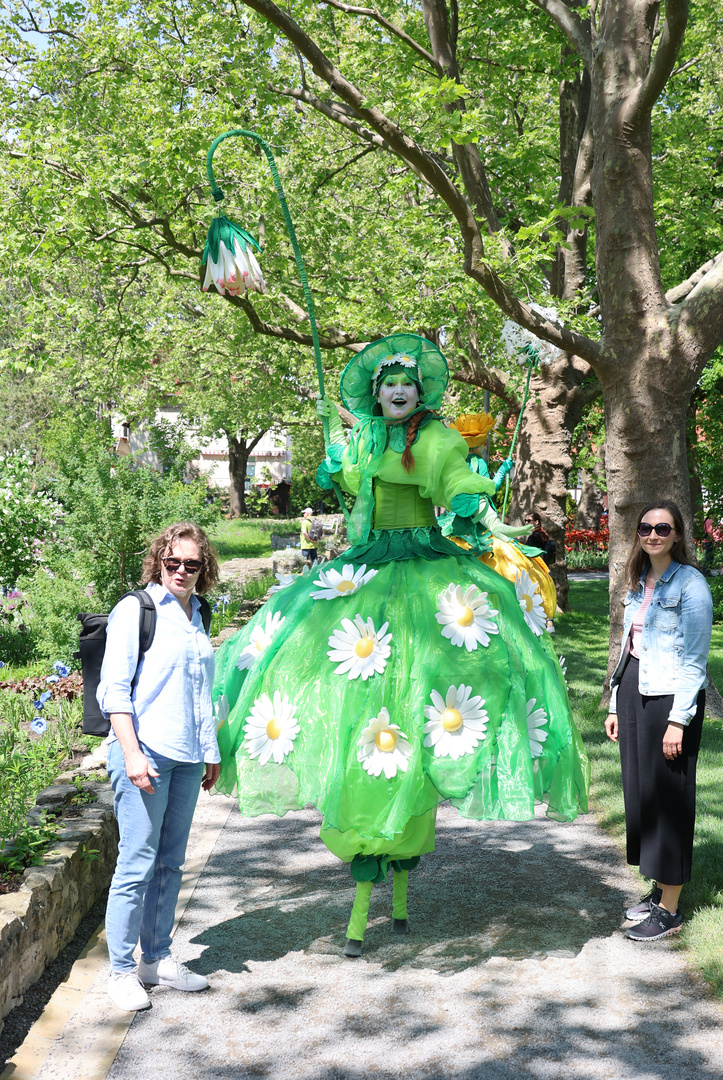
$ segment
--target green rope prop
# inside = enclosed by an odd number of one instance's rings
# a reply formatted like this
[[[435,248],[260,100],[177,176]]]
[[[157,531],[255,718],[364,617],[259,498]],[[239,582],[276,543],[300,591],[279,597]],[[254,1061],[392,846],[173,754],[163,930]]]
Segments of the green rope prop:
[[[206,168],[209,183],[214,200],[219,204],[226,196],[215,180],[212,164],[214,153],[222,141],[231,137],[243,137],[252,139],[260,146],[266,157],[281,207],[299,273],[309,318],[320,395],[324,397],[324,379],[314,304],[306,273],[301,251],[274,157],[269,146],[263,138],[255,132],[244,129],[231,129],[214,139],[207,153]],[[251,245],[260,251],[260,246],[246,231],[220,214],[219,207],[219,216],[210,227],[202,261],[203,265],[216,254],[214,262],[218,261],[219,246],[222,240],[228,250],[233,250],[234,240],[238,242],[243,252],[251,254]],[[347,512],[338,483],[333,480],[333,486],[343,513],[347,518]],[[325,416],[322,421],[325,441],[328,445],[328,420]]]

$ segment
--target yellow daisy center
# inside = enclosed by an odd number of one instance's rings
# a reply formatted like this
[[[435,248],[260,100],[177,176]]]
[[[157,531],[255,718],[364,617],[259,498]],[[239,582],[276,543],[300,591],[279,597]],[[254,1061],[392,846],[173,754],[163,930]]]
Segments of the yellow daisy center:
[[[441,722],[443,729],[448,732],[453,732],[458,730],[463,724],[463,719],[459,711],[454,708],[448,708],[442,713]]]
[[[265,650],[267,646],[268,642],[265,636],[257,638],[256,644],[256,648],[259,653]]]
[[[276,717],[272,717],[266,725],[266,732],[268,739],[275,740],[281,735],[281,725]]]
[[[354,651],[359,658],[366,658],[372,653],[374,646],[373,640],[369,637],[363,637],[356,643]]]
[[[397,737],[395,733],[388,729],[383,729],[376,734],[375,743],[376,747],[381,751],[387,753],[393,750],[397,741]]]
[[[458,616],[457,621],[458,625],[465,627],[471,625],[474,621],[475,615],[473,609],[466,605],[462,610],[461,614]]]
[[[355,585],[353,581],[347,580],[343,580],[337,584],[336,591],[343,593],[355,590]]]
[[[534,605],[532,598],[527,594],[523,594],[522,599],[526,607],[526,611],[529,613],[533,609]]]

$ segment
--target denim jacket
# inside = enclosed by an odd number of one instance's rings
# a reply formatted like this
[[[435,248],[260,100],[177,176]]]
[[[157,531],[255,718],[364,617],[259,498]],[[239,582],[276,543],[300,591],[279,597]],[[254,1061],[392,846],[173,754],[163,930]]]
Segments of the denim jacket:
[[[698,693],[705,684],[712,623],[712,599],[709,587],[701,573],[693,567],[672,561],[656,583],[652,599],[643,623],[640,646],[639,691],[643,696],[675,695],[669,718],[671,722],[687,725],[695,713]],[[633,592],[628,592],[624,600],[625,611],[620,658],[611,680],[611,697],[609,711],[615,713],[618,686],[630,652],[630,631],[634,616],[643,601],[645,581],[649,567],[641,575],[638,588]]]

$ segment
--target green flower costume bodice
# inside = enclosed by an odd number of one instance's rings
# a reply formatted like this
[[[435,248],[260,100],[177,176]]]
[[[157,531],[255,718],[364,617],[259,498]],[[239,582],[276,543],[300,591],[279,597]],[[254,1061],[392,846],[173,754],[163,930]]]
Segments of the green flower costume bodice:
[[[517,599],[516,586],[443,536],[434,519],[434,505],[473,507],[494,485],[468,468],[466,444],[459,434],[433,419],[421,428],[412,449],[416,464],[408,475],[400,462],[405,440],[330,452],[325,469],[354,495],[369,481],[368,503],[356,521],[368,521],[365,535],[341,557],[277,590],[252,620],[217,651],[214,700],[220,713],[219,743],[223,757],[219,791],[237,791],[242,814],[285,813],[312,803],[323,815],[321,836],[333,852],[350,862],[357,856],[412,857],[433,845],[433,809],[448,798],[464,817],[523,819],[533,816],[535,802],[544,801],[551,817],[570,820],[587,807],[588,762],[571,716],[563,674],[538,613]]]
[[[374,530],[392,530],[436,527],[436,520],[432,500],[421,496],[417,487],[409,484],[392,484],[376,478],[374,485]]]

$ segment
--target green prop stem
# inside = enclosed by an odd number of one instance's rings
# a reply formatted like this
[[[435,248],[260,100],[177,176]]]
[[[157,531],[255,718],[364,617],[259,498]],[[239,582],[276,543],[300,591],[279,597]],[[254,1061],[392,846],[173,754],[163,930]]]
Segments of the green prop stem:
[[[246,137],[255,141],[265,153],[280,203],[290,239],[306,302],[310,322],[320,395],[324,397],[324,387],[323,372],[313,298],[309,286],[300,248],[272,151],[263,138],[256,133],[245,129],[232,129],[215,138],[208,151],[206,162],[207,175],[214,200],[219,203],[226,197],[215,181],[212,165],[213,156],[218,145],[225,139],[232,137]],[[332,481],[341,508],[346,519],[347,512],[338,483]],[[327,417],[322,417],[325,445],[328,444],[329,427]]]
[[[510,458],[514,455],[514,450],[525,407],[528,399],[530,383],[532,372],[538,357],[537,351],[530,345],[524,347],[523,352],[527,353],[530,358],[526,383],[518,419],[514,432],[509,454]],[[501,517],[501,520],[504,524],[508,500],[510,484],[509,473],[505,478],[505,492]]]

